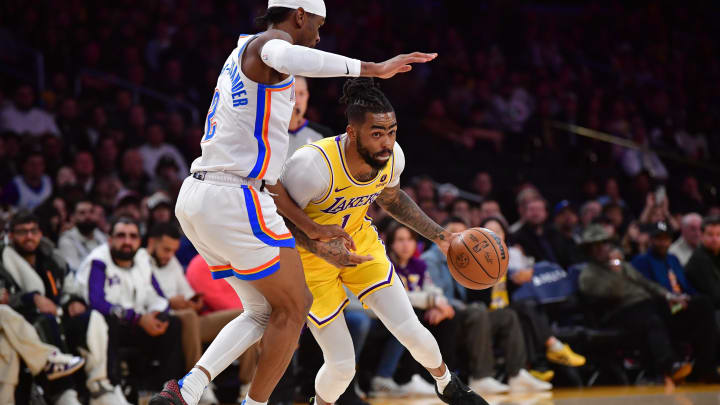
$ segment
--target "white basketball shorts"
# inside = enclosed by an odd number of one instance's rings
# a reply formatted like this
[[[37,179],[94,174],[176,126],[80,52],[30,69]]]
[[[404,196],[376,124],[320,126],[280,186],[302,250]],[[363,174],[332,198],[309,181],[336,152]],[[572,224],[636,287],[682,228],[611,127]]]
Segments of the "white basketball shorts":
[[[275,203],[270,195],[257,189],[260,182],[220,172],[209,172],[192,175],[185,179],[180,191],[175,209],[176,215],[185,234],[209,265],[214,279],[226,278],[232,276],[248,281],[257,280],[268,276],[279,270],[279,247],[295,248],[295,241],[276,209]]]

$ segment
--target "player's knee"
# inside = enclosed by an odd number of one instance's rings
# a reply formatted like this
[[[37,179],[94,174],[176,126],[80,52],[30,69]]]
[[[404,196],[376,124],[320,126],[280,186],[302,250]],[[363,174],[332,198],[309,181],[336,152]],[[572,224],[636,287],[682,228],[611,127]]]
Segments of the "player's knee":
[[[263,304],[245,305],[243,314],[240,317],[244,316],[250,319],[260,327],[265,328],[269,322],[272,310],[269,304],[265,303],[261,303]]]
[[[345,383],[349,384],[355,376],[356,369],[356,365],[354,359],[347,359],[345,360],[339,361],[332,363],[328,363],[328,367],[331,368],[337,379]]]
[[[296,302],[291,304],[290,302],[285,305],[281,305],[274,307],[270,316],[270,322],[280,327],[290,327],[294,325],[304,325],[306,313],[302,309],[302,305]]]
[[[273,307],[273,315],[278,317],[278,320],[282,319],[288,322],[304,324],[308,313],[312,305],[313,298],[307,286],[303,285],[302,288],[299,288],[287,296],[281,301],[277,303]]]

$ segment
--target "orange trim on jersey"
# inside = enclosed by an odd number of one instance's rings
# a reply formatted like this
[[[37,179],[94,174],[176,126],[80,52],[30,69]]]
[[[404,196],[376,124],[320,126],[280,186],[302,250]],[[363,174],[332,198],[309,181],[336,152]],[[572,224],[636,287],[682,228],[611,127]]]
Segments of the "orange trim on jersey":
[[[269,261],[254,268],[243,270],[235,268],[228,264],[215,266],[209,266],[213,279],[219,279],[229,277],[233,275],[241,279],[251,281],[260,279],[270,275],[279,269],[280,263],[280,256],[278,255]]]
[[[271,267],[276,264],[281,260],[279,255],[267,262],[261,265],[251,269],[243,270],[232,268],[235,273],[245,276],[259,273]]]
[[[262,140],[265,146],[266,150],[261,170],[257,177],[257,178],[261,179],[265,176],[269,163],[271,155],[272,154],[268,137],[269,127],[269,121],[271,113],[271,104],[272,92],[283,91],[291,87],[294,83],[294,79],[286,85],[278,88],[266,87],[265,89],[265,95],[264,112],[262,128]]]
[[[246,188],[250,191],[254,204],[254,209],[257,216],[261,231],[270,237],[277,240],[289,239],[293,238],[291,233],[289,232],[285,234],[278,235],[266,226],[262,212],[261,207],[256,191],[251,187]]]

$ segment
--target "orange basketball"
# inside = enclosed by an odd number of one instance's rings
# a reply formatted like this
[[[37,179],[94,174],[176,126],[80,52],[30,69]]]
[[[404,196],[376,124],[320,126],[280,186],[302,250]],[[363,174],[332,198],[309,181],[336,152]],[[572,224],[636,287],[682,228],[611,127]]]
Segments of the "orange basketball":
[[[479,227],[465,230],[452,240],[448,251],[448,266],[453,278],[466,288],[477,290],[489,288],[498,283],[507,271],[509,253],[505,244],[495,233],[488,229]]]

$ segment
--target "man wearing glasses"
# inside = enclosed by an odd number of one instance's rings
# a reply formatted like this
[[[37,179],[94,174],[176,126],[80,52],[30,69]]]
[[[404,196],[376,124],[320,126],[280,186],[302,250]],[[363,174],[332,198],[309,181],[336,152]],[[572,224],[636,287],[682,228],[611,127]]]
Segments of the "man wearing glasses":
[[[110,348],[111,353],[121,347],[125,348],[130,347],[140,351],[142,359],[154,359],[160,362],[160,367],[150,375],[144,370],[132,370],[135,375],[140,375],[143,384],[147,384],[146,388],[160,386],[162,382],[182,372],[184,367],[181,333],[181,325],[179,319],[168,314],[169,302],[163,295],[153,275],[148,254],[144,250],[138,253],[141,243],[139,223],[127,217],[120,217],[111,224],[109,238],[107,242],[95,248],[81,264],[76,277],[81,292],[91,307],[104,315],[109,326]],[[109,368],[114,373],[118,372],[118,365],[112,363]],[[111,355],[110,359],[118,357]]]
[[[43,341],[75,354],[82,354],[85,359],[86,384],[91,394],[91,405],[117,403],[115,393],[108,392],[102,387],[110,385],[107,376],[107,324],[99,312],[90,310],[82,297],[71,294],[72,284],[66,285],[65,280],[69,270],[66,262],[54,252],[53,243],[43,237],[37,216],[22,210],[11,219],[8,231],[8,245],[0,245],[0,255],[3,271],[2,278],[9,283],[8,304],[37,328]],[[79,405],[73,379],[62,378],[44,386],[46,397],[54,404]]]

